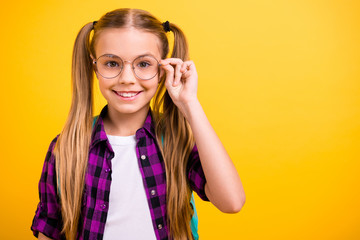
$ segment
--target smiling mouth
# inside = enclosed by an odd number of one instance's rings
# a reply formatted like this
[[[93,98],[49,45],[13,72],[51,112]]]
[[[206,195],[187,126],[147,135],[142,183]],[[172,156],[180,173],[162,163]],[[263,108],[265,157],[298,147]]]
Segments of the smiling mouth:
[[[137,92],[132,91],[130,92],[118,91],[114,91],[114,93],[115,93],[119,96],[123,97],[124,98],[132,98],[136,96],[141,93],[141,91]]]

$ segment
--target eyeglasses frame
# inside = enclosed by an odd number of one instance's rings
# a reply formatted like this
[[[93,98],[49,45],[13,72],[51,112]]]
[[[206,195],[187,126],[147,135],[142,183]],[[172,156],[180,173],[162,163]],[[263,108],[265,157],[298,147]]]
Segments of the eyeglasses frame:
[[[159,73],[161,64],[159,62],[154,56],[150,55],[141,55],[135,58],[132,62],[125,60],[124,60],[120,57],[114,54],[104,54],[95,59],[93,59],[93,63],[96,67],[95,66],[95,71],[100,74],[103,78],[110,79],[116,78],[117,77],[122,73],[125,66],[125,63],[127,63],[131,64],[131,68],[133,72],[136,77],[142,80],[150,80],[154,78]],[[116,76],[112,77],[106,77],[104,76],[98,71],[97,66],[98,59],[99,59],[104,56],[107,56],[116,57],[120,59],[123,64],[122,63],[122,67],[120,71]],[[153,77],[146,79],[141,78],[136,74],[134,65],[135,60],[139,59],[138,58],[144,57],[147,56],[154,58],[156,60],[158,67],[158,69],[156,73]]]

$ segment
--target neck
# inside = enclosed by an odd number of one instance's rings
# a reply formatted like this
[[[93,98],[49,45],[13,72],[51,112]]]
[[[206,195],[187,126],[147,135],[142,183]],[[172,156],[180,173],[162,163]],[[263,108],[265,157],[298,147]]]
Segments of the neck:
[[[104,125],[105,131],[108,135],[123,136],[128,136],[135,135],[136,131],[143,126],[149,110],[149,107],[143,109],[135,113],[119,113],[114,109],[109,107],[107,116],[104,119]]]

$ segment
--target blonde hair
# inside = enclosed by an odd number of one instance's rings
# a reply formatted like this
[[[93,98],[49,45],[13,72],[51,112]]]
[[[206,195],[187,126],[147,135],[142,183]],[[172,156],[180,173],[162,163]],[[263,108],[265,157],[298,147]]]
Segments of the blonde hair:
[[[85,25],[79,32],[75,41],[72,60],[72,101],[69,114],[64,127],[60,135],[55,148],[56,166],[58,179],[57,183],[61,193],[60,200],[63,225],[62,233],[71,240],[76,238],[80,221],[81,205],[85,181],[85,175],[88,161],[89,147],[92,131],[93,103],[93,67],[90,55],[96,57],[94,46],[98,37],[104,29],[113,28],[133,27],[137,29],[155,34],[160,39],[162,59],[166,58],[169,51],[169,43],[161,22],[149,13],[143,10],[126,8],[115,10],[106,14],[98,20],[94,27],[92,22]],[[193,214],[193,210],[190,205],[191,191],[186,174],[187,163],[194,144],[193,136],[188,123],[182,114],[173,102],[165,88],[165,75],[160,80],[159,88],[153,99],[153,110],[157,142],[161,143],[163,137],[163,144],[158,144],[164,159],[166,172],[167,190],[166,198],[167,206],[167,222],[170,234],[173,239],[193,239],[190,226],[190,221]],[[174,35],[174,45],[171,57],[188,60],[188,48],[186,39],[181,29],[174,24],[170,23],[170,28]],[[90,33],[94,30],[92,38]]]

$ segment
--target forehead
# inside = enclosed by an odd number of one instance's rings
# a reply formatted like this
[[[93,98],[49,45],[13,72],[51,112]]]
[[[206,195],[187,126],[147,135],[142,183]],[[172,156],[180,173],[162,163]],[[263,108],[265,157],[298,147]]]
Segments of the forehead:
[[[158,38],[155,34],[139,30],[132,27],[127,28],[112,28],[106,29],[101,31],[97,37],[94,47],[96,58],[104,54],[114,54],[126,60],[130,60],[140,55],[149,54],[153,55],[159,59],[161,58],[160,47],[160,42]]]

